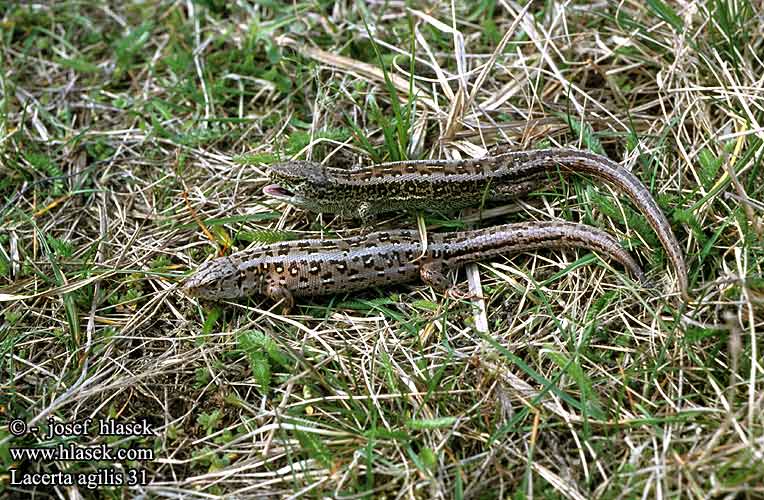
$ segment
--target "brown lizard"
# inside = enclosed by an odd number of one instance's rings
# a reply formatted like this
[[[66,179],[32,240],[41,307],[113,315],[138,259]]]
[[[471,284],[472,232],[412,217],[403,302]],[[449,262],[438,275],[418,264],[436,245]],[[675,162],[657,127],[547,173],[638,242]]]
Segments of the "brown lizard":
[[[470,231],[431,234],[424,255],[417,230],[396,230],[377,232],[345,239],[311,239],[281,242],[214,259],[204,264],[182,285],[188,295],[200,298],[218,300],[260,295],[276,300],[284,299],[286,309],[293,307],[295,296],[309,296],[350,292],[376,286],[390,285],[413,281],[418,277],[440,291],[447,288],[446,270],[465,263],[488,259],[499,254],[517,253],[546,248],[562,248],[579,247],[594,250],[620,263],[643,283],[647,283],[641,268],[613,237],[603,231],[586,225],[567,222],[535,222],[510,224]]]
[[[273,183],[262,190],[267,195],[311,211],[334,213],[367,221],[376,214],[403,209],[444,211],[479,205],[485,199],[512,199],[533,190],[553,173],[571,174],[578,173],[606,181],[628,196],[656,232],[676,273],[682,298],[689,301],[687,272],[682,250],[667,220],[648,190],[634,174],[605,157],[584,151],[560,148],[523,151],[507,151],[500,149],[494,154],[483,158],[459,160],[418,160],[387,163],[349,169],[327,167],[315,162],[293,161],[272,165],[268,171]]]

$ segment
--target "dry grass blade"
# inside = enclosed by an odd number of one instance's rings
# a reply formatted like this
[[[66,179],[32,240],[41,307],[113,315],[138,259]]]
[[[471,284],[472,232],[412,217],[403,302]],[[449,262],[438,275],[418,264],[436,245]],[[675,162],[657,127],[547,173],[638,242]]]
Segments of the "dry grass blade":
[[[302,45],[287,37],[282,37],[278,41],[281,45],[290,47],[297,51],[306,57],[311,58],[343,71],[351,72],[370,81],[377,82],[384,82],[384,74],[381,69],[373,65],[311,47],[306,45]],[[439,109],[435,102],[420,89],[414,85],[413,90],[413,95],[426,106],[437,113]],[[390,77],[394,86],[400,92],[406,97],[409,93],[409,81],[393,73]]]
[[[482,88],[483,84],[490,73],[494,70],[494,66],[498,57],[504,50],[510,39],[514,36],[517,26],[530,8],[530,4],[527,4],[518,14],[515,20],[508,30],[504,34],[501,40],[493,52],[490,59],[483,67],[481,72],[473,85],[466,103],[464,107],[470,108],[474,102],[478,91]]]

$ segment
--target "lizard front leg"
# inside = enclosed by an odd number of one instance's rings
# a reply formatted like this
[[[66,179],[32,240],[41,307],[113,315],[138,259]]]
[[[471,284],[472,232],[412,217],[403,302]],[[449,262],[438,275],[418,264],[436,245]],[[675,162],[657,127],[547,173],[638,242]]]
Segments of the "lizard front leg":
[[[355,218],[359,219],[363,224],[365,226],[369,226],[374,215],[372,211],[372,207],[371,203],[367,202],[360,202],[357,207],[353,208]]]

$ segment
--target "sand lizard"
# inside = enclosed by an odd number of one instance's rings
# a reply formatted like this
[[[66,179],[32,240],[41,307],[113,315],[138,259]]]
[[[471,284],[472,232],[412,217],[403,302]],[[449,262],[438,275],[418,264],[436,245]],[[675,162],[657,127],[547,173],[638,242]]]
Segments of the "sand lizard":
[[[510,151],[500,148],[484,158],[459,160],[421,160],[394,162],[347,169],[327,167],[318,163],[305,161],[290,161],[270,166],[269,175],[273,183],[263,188],[264,194],[312,211],[334,213],[367,221],[376,214],[403,209],[444,211],[479,205],[485,199],[512,199],[537,188],[551,173],[582,174],[606,181],[628,196],[657,234],[676,273],[682,299],[689,300],[687,272],[682,250],[667,220],[648,190],[634,174],[605,157],[584,151],[563,148],[520,151]]]
[[[444,272],[465,263],[484,260],[496,255],[522,252],[539,249],[579,247],[595,250],[619,262],[645,285],[645,277],[640,267],[612,236],[605,232],[587,225],[567,222],[535,222],[510,224],[469,231],[430,234],[424,256],[418,230],[396,230],[377,232],[345,239],[312,239],[280,242],[207,261],[183,285],[187,294],[199,298],[219,300],[255,295],[266,296],[274,300],[283,299],[287,310],[294,305],[294,296],[309,296],[350,292],[375,286],[390,285],[414,281],[418,276],[426,283],[440,290],[448,288]]]

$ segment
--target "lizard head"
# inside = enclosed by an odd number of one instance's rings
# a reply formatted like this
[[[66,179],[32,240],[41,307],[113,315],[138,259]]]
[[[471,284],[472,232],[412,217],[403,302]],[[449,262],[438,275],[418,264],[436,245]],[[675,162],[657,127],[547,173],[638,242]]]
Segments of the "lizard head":
[[[184,292],[191,297],[215,300],[230,299],[262,293],[264,280],[258,265],[244,272],[230,257],[221,257],[203,263],[194,274],[187,278],[181,285]]]
[[[304,209],[320,212],[327,209],[318,200],[322,198],[321,194],[334,182],[327,174],[326,167],[318,163],[306,161],[289,161],[269,166],[269,176],[273,184],[268,185],[263,188],[263,194],[275,198]]]

